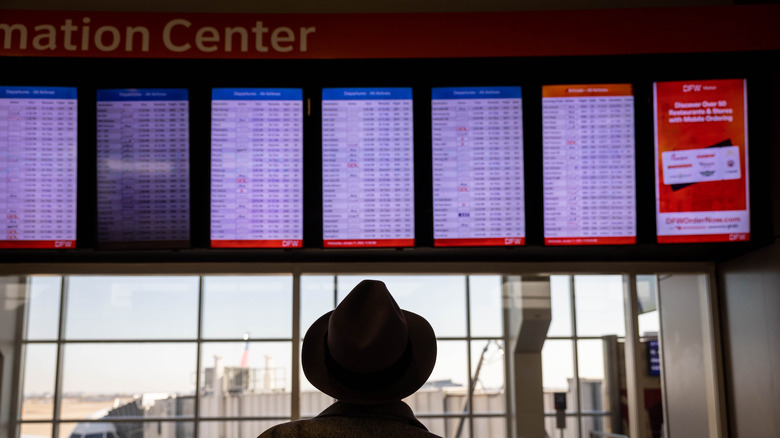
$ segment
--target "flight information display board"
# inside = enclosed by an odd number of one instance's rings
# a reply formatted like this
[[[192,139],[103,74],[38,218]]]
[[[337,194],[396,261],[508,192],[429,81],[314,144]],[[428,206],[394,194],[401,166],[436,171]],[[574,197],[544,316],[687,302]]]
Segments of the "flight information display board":
[[[582,85],[547,85],[542,87],[544,232],[545,245],[555,246],[570,245],[623,245],[636,243],[636,205],[634,99],[631,84],[586,84]]]
[[[188,246],[190,234],[189,195],[189,103],[187,89],[104,89],[97,92],[97,186],[98,219],[97,230],[98,244],[104,247],[150,247],[175,248]]]
[[[413,112],[411,88],[323,88],[322,98],[323,246],[327,248],[350,247],[409,247],[414,245],[414,201]]]
[[[750,240],[750,232],[747,117],[747,89],[745,79],[657,82],[653,86],[654,103],[657,242],[664,243],[721,242]]]
[[[441,247],[466,246],[510,246],[525,245],[524,163],[523,155],[522,95],[520,87],[453,87],[432,89],[432,133],[434,246]]]
[[[0,211],[3,229],[0,235],[0,248],[76,248],[77,156],[77,89],[66,87],[0,87]]]
[[[301,248],[303,240],[303,105],[301,89],[246,89],[222,88],[212,90],[211,149],[211,246],[215,248]]]

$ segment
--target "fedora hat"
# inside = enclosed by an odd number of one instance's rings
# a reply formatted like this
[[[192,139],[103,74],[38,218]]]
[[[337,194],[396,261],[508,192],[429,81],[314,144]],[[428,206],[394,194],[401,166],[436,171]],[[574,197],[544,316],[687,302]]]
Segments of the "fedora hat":
[[[412,394],[424,384],[435,366],[437,348],[435,334],[429,323],[422,317],[414,313],[400,309],[382,281],[364,280],[357,285],[334,310],[323,315],[315,321],[305,334],[302,349],[302,367],[307,378],[316,388],[340,401],[363,404],[375,404],[400,400]]]

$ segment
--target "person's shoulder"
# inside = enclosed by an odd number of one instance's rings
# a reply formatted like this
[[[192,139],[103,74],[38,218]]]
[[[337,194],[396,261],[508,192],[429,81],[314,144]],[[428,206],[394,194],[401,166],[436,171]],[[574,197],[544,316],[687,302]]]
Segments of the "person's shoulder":
[[[278,438],[297,437],[301,436],[300,433],[300,420],[291,422],[280,424],[273,426],[262,433],[257,438]]]
[[[268,429],[257,437],[260,438],[301,438],[316,437],[320,438],[341,436],[350,437],[350,427],[346,427],[351,423],[347,419],[336,417],[338,418],[316,418],[293,421],[276,425]]]
[[[294,421],[275,426],[262,433],[258,438],[306,438],[310,437],[325,438],[333,437],[348,438],[361,438],[369,436],[379,438],[387,437],[424,438],[442,438],[423,428],[382,418],[358,418],[338,416],[330,416]]]

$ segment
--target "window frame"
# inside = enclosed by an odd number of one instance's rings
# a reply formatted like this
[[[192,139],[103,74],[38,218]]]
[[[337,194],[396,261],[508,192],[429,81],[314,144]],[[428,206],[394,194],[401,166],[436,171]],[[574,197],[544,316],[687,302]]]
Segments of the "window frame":
[[[283,342],[292,345],[291,372],[292,376],[290,416],[263,415],[257,416],[204,416],[200,409],[203,372],[203,348],[205,344],[244,343],[247,339],[204,338],[204,297],[206,293],[206,279],[214,274],[198,275],[197,335],[193,338],[115,338],[86,339],[65,337],[69,296],[73,274],[59,275],[59,319],[56,339],[27,339],[26,332],[30,306],[25,302],[21,336],[17,339],[22,350],[31,345],[55,345],[56,357],[53,402],[53,409],[50,419],[23,419],[19,408],[14,413],[15,430],[20,431],[23,424],[43,423],[52,425],[52,438],[59,438],[61,424],[109,422],[113,423],[134,422],[154,422],[193,423],[193,436],[198,437],[201,422],[285,421],[300,419],[300,353],[296,347],[302,339],[300,323],[301,277],[308,274],[296,273],[282,273],[292,276],[292,336],[288,338],[249,338],[248,342]],[[60,415],[63,396],[62,385],[64,369],[64,350],[71,345],[107,344],[194,344],[196,348],[196,374],[194,386],[194,411],[192,415],[168,417],[78,419],[64,418]],[[460,419],[458,429],[467,421],[469,436],[474,437],[474,418],[507,418],[508,402],[501,412],[473,412],[473,396],[476,382],[472,380],[472,344],[478,341],[497,342],[501,345],[507,345],[503,330],[499,336],[471,336],[471,275],[459,273],[427,274],[460,276],[464,284],[463,296],[465,308],[465,334],[461,336],[450,336],[438,337],[437,341],[452,341],[463,342],[465,347],[468,375],[466,410],[462,413],[421,413],[416,416],[422,419],[439,419],[448,422],[454,419]],[[24,379],[22,378],[17,386],[19,407],[22,403]],[[332,290],[333,304],[337,304],[339,292],[336,281]],[[30,290],[32,275],[25,278],[26,287]],[[504,362],[502,379],[506,382],[506,367]],[[420,273],[413,274],[400,273],[388,275],[424,275]],[[20,368],[24,371],[24,364],[21,358]],[[336,279],[342,274],[330,274]],[[150,277],[142,272],[138,276]],[[247,278],[259,274],[246,274]],[[504,391],[505,402],[508,396]]]
[[[293,302],[292,345],[299,345],[302,338],[299,325],[300,315],[300,276],[311,274],[350,275],[364,275],[376,273],[405,275],[424,274],[432,275],[439,274],[479,275],[572,275],[613,274],[633,278],[638,274],[645,275],[661,272],[700,273],[712,278],[716,267],[712,262],[656,263],[498,263],[440,263],[430,264],[399,262],[395,263],[342,263],[294,264],[282,263],[226,265],[210,263],[162,264],[59,264],[24,264],[0,266],[0,276],[60,275],[64,284],[68,275],[200,275],[198,318],[198,377],[201,369],[200,357],[201,348],[203,277],[207,275],[232,275],[289,274],[293,276]],[[58,418],[60,393],[56,396],[51,420],[21,420],[22,380],[21,360],[16,360],[9,426],[13,437],[17,437],[23,423],[52,423],[52,438],[59,438],[59,424],[67,422]],[[225,421],[268,420],[268,417],[200,417],[197,396],[195,415],[191,417],[167,418],[145,418],[141,421],[190,422],[194,424],[194,437],[198,436],[199,423],[205,421]],[[300,418],[299,379],[299,348],[292,348],[293,364],[291,371],[292,376],[291,417],[278,418],[283,421]],[[62,339],[65,302],[61,296],[59,325],[56,388],[60,388],[61,364],[60,352],[61,343],[70,342]],[[505,391],[506,410],[503,415],[507,421],[507,436],[511,436],[513,428],[512,393]],[[16,346],[17,357],[21,357],[22,344],[43,343],[47,341],[23,341],[24,318],[20,318]],[[468,417],[472,437],[474,419],[493,416],[489,414],[475,413],[469,408]],[[514,379],[505,363],[505,384],[509,386]],[[471,341],[481,339],[467,337],[468,359],[471,363]],[[420,419],[441,416],[420,414]],[[160,342],[173,340],[150,340],[145,342]],[[503,337],[504,346],[508,337],[505,331]],[[178,339],[174,342],[193,342]],[[469,362],[469,380],[472,369]],[[578,337],[575,341],[591,337]],[[467,328],[471,322],[467,316]],[[467,315],[470,310],[467,300]],[[59,292],[64,295],[65,287]],[[466,299],[470,296],[467,288]]]

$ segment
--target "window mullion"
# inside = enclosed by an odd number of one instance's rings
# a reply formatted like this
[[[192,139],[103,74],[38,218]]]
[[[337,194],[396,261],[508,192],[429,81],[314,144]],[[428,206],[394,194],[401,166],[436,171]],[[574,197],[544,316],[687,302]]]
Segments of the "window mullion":
[[[25,379],[26,372],[25,368],[27,349],[27,322],[29,317],[29,313],[32,290],[31,283],[31,279],[29,276],[25,278],[25,299],[23,308],[18,308],[15,314],[16,318],[16,343],[14,351],[14,356],[13,373],[15,385],[13,390],[14,396],[11,402],[11,408],[14,416],[9,430],[11,438],[19,435],[21,430],[22,410],[24,399],[24,390],[23,383]],[[2,383],[0,383],[0,390],[2,387]]]
[[[472,376],[472,349],[471,328],[470,305],[470,297],[471,293],[470,286],[470,275],[465,275],[465,299],[467,351],[467,363],[469,379],[469,388],[467,394],[467,410],[469,425],[469,437],[474,438],[473,411],[473,397],[477,382],[476,379],[477,375]]]
[[[501,314],[502,320],[502,337],[504,352],[504,388],[505,414],[507,437],[512,436],[515,428],[513,419],[514,415],[513,413],[516,403],[513,403],[514,396],[510,395],[513,390],[516,379],[514,375],[512,356],[514,352],[510,344],[510,327],[508,314],[509,310],[509,305],[505,302],[504,289],[504,284],[508,281],[506,275],[501,275],[501,288],[502,310]]]
[[[335,309],[335,308],[338,304],[338,274],[336,274],[335,276],[334,274],[333,293],[333,304],[332,308]]]
[[[570,275],[570,299],[571,307],[572,329],[573,358],[574,376],[574,382],[576,405],[577,405],[575,413],[577,436],[582,436],[581,425],[581,398],[578,357],[578,336],[577,329],[576,306],[575,298],[576,294],[575,287],[575,275]]]
[[[469,437],[473,438],[473,424],[471,412],[473,411],[472,400],[472,396],[475,386],[475,382],[472,377],[471,344],[470,317],[470,301],[469,278],[467,274],[465,277],[465,299],[466,307],[465,311],[466,323],[466,335],[465,340],[467,348],[466,351],[467,356],[466,360],[467,366],[467,391],[463,411],[455,414],[463,415],[459,419],[455,435],[457,437],[461,436],[463,425],[465,421],[469,421]]]
[[[626,328],[625,345],[625,366],[628,412],[628,434],[633,437],[642,437],[642,427],[644,407],[644,384],[641,378],[641,368],[642,364],[641,349],[638,330],[638,300],[636,282],[636,274],[624,274],[624,311]]]
[[[300,419],[300,368],[301,331],[300,322],[300,298],[301,294],[300,281],[300,272],[293,272],[292,321],[292,356],[291,361],[292,365],[291,372],[291,419],[296,420]]]
[[[199,276],[198,297],[197,335],[196,344],[196,366],[195,387],[194,410],[193,417],[194,421],[193,426],[193,438],[199,438],[199,432],[200,420],[201,376],[202,353],[203,317],[204,294],[205,280],[204,276]]]
[[[56,360],[55,367],[55,380],[53,400],[52,425],[52,438],[59,438],[61,401],[62,395],[62,390],[64,359],[64,345],[66,325],[69,281],[69,276],[62,276],[60,291],[60,302]]]

